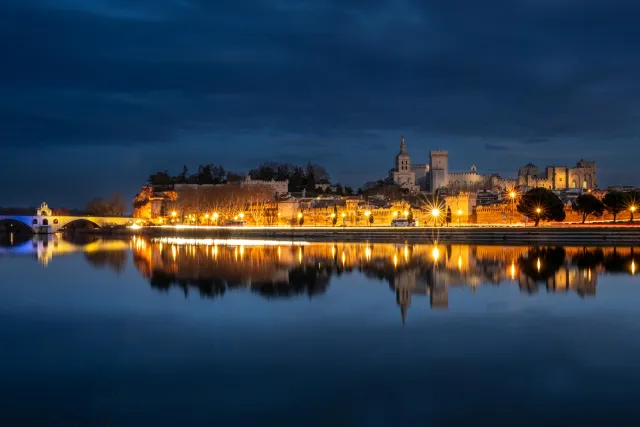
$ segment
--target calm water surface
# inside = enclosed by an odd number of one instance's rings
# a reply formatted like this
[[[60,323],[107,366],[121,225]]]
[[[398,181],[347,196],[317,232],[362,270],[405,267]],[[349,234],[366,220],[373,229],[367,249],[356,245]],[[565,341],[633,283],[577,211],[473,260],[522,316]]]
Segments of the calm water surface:
[[[0,426],[222,426],[285,425],[308,426],[489,425],[493,426],[586,425],[640,425],[640,276],[640,247],[541,247],[379,244],[135,239],[128,241],[87,240],[73,243],[62,239],[6,243],[0,249]]]

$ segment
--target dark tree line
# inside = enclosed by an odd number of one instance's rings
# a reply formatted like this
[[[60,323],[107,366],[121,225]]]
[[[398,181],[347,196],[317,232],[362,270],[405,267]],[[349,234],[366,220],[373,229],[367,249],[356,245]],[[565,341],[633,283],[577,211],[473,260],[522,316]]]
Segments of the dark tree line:
[[[304,167],[288,163],[278,162],[266,162],[249,171],[250,179],[268,181],[273,180],[280,181],[289,180],[289,192],[298,192],[305,190],[308,192],[316,192],[316,184],[330,184],[330,176],[324,167],[310,162]],[[339,188],[339,193],[342,193]]]
[[[289,192],[300,192],[304,189],[308,192],[317,193],[316,184],[330,184],[330,175],[323,166],[309,162],[305,167],[289,163],[268,161],[261,164],[255,168],[250,170],[248,174],[252,180],[277,181],[289,180]],[[149,176],[148,183],[155,188],[169,188],[176,184],[221,184],[240,181],[244,179],[244,175],[228,171],[222,166],[213,164],[199,165],[196,172],[190,173],[188,167],[184,166],[182,172],[176,175],[171,175],[167,170],[157,172]],[[347,187],[343,187],[338,184],[336,193],[350,195],[355,194],[354,189]]]
[[[226,171],[224,167],[213,164],[208,164],[199,166],[196,172],[190,174],[187,166],[185,164],[181,173],[177,175],[170,175],[168,171],[162,171],[151,174],[148,180],[149,184],[155,187],[169,187],[176,184],[222,184],[231,181],[243,179],[241,175]]]

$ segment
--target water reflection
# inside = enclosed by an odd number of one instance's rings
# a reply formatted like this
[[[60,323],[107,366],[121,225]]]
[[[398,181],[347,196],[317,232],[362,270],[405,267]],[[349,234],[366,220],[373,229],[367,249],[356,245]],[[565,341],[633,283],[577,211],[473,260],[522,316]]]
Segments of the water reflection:
[[[244,289],[266,298],[288,298],[303,295],[310,298],[326,293],[332,278],[355,272],[374,280],[386,282],[394,294],[404,322],[414,296],[428,297],[432,309],[446,309],[449,305],[449,289],[455,288],[475,290],[481,286],[516,285],[523,293],[533,294],[544,290],[555,293],[572,292],[582,297],[595,295],[599,275],[608,274],[636,275],[640,249],[629,247],[547,247],[365,243],[324,243],[248,240],[230,240],[133,237],[130,241],[108,240],[90,236],[72,242],[55,236],[50,239],[37,238],[29,241],[0,246],[0,255],[31,254],[45,267],[56,256],[81,252],[88,263],[95,268],[108,268],[120,273],[126,264],[129,251],[133,253],[133,265],[155,290],[166,291],[176,287],[187,296],[194,291],[203,298],[215,299],[234,289]]]
[[[194,240],[163,238],[151,240],[133,238],[134,264],[154,288],[165,291],[173,287],[180,288],[186,297],[192,290],[207,298],[216,298],[233,289],[246,289],[268,298],[290,297],[303,294],[310,298],[325,293],[332,278],[356,271],[372,279],[385,281],[394,292],[404,322],[413,297],[418,295],[428,297],[432,309],[446,309],[449,305],[449,288],[465,288],[473,290],[482,285],[516,285],[523,292],[533,294],[543,288],[548,292],[573,292],[582,297],[595,295],[598,276],[604,274],[634,274],[639,249],[626,247],[514,247],[492,246],[366,243],[333,243]]]

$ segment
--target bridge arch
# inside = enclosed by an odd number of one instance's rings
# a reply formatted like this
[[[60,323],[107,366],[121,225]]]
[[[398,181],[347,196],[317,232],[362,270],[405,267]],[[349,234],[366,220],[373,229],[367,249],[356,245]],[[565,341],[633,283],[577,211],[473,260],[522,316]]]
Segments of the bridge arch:
[[[62,218],[58,219],[58,218],[54,219],[54,223],[58,225],[58,229],[66,228],[71,225],[77,225],[85,223],[86,224],[91,224],[97,228],[101,228],[101,225],[94,221],[90,219],[84,218],[80,218],[74,217],[76,218],[71,218],[66,221]]]
[[[0,231],[9,232],[19,232],[23,231],[33,233],[35,233],[32,222],[27,219],[17,218],[0,218]]]

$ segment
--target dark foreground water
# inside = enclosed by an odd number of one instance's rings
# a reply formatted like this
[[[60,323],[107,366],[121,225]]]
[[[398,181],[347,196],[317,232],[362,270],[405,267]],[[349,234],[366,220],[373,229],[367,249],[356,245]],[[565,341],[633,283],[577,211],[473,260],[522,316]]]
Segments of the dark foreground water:
[[[86,241],[74,244],[59,239],[8,244],[0,248],[0,426],[322,426],[479,425],[504,426],[579,425],[640,425],[640,277],[634,275],[640,266],[640,248],[618,247],[503,247],[499,246],[307,243],[183,241],[179,240]]]

